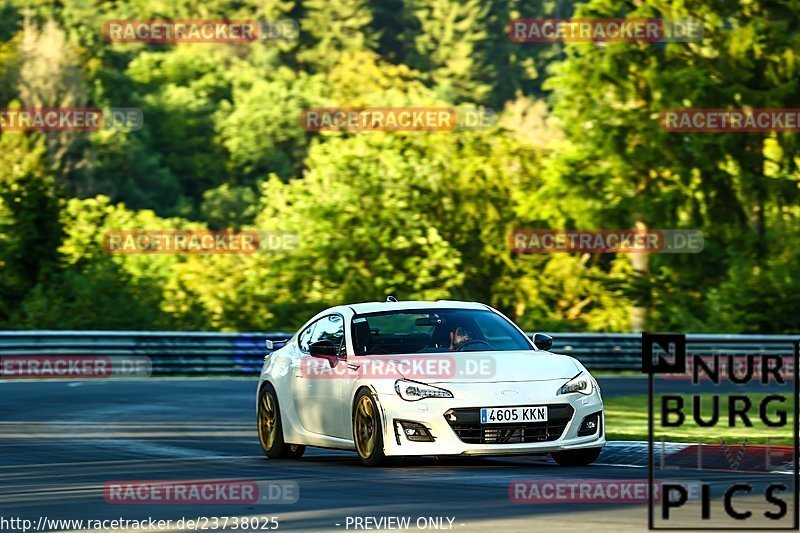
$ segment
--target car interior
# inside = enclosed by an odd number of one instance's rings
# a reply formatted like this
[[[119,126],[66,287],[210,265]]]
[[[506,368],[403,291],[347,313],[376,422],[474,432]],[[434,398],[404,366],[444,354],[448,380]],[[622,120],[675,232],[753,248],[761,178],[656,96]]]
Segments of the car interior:
[[[411,318],[415,317],[414,326],[397,327],[392,331],[373,326],[367,317],[354,317],[352,328],[355,350],[357,355],[366,355],[450,352],[450,332],[459,326],[470,330],[473,341],[481,341],[482,349],[492,349],[486,347],[488,342],[477,322],[469,316],[460,316],[456,319],[436,314],[425,315],[419,314],[408,314]],[[387,323],[386,318],[376,314],[373,323]]]

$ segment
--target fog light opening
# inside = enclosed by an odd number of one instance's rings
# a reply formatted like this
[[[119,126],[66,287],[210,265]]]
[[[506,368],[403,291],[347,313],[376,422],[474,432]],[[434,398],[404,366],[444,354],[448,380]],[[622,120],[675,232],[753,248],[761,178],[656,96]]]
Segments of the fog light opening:
[[[396,420],[396,424],[402,428],[402,432],[406,437],[407,440],[414,442],[434,442],[435,439],[430,432],[430,431],[425,425],[415,422],[403,420]]]
[[[601,413],[597,412],[586,416],[582,422],[578,432],[578,437],[593,435],[599,431],[600,422],[601,418],[600,417]]]

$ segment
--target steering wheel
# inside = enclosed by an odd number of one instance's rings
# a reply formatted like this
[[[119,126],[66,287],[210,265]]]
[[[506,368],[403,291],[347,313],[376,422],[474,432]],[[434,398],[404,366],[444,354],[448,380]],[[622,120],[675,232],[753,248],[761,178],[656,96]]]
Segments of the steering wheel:
[[[488,343],[487,341],[479,339],[472,339],[464,342],[458,347],[456,351],[484,351],[483,346],[487,347],[490,350],[494,350],[493,346]],[[478,349],[473,348],[480,346],[482,347]],[[471,346],[473,349],[465,349]]]

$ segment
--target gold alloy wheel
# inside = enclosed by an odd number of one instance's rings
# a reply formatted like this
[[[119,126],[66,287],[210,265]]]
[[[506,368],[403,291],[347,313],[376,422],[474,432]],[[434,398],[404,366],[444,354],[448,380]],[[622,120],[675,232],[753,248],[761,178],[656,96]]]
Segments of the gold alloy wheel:
[[[369,395],[362,395],[359,400],[356,408],[355,421],[355,438],[357,450],[360,456],[366,458],[371,456],[375,447],[378,435],[377,432],[377,423],[374,405]]]
[[[276,433],[276,412],[272,395],[268,392],[263,392],[261,399],[258,420],[259,437],[262,445],[265,450],[270,450],[275,441]]]

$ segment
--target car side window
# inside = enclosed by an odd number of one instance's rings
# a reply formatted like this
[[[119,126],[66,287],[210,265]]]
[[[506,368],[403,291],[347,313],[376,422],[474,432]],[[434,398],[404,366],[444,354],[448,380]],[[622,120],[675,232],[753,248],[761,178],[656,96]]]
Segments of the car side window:
[[[308,353],[312,335],[315,328],[319,321],[316,321],[311,324],[304,330],[300,334],[298,338],[298,345],[301,351],[305,353]]]
[[[315,324],[314,330],[310,336],[309,344],[322,340],[329,340],[333,342],[337,350],[337,354],[342,355],[345,353],[344,320],[343,315],[333,314],[321,318]]]

